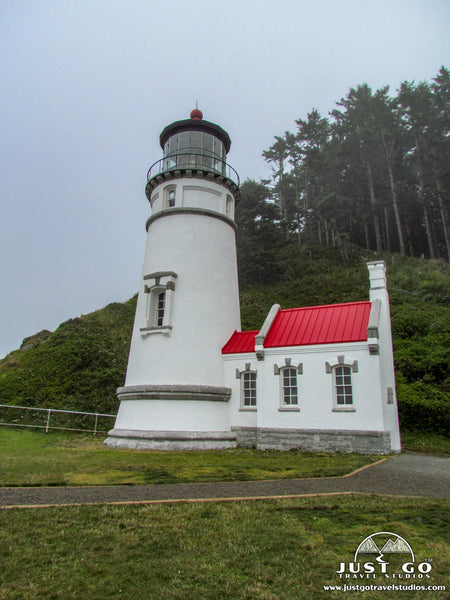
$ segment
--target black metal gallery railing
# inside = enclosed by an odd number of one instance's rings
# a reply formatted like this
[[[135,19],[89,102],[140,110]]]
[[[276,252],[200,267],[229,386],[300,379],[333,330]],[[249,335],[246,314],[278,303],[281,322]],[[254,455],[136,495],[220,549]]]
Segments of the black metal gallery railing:
[[[198,170],[212,173],[229,180],[239,187],[239,177],[235,169],[216,156],[210,156],[203,153],[188,152],[182,153],[179,152],[166,156],[152,164],[147,173],[147,181],[151,180],[158,175],[169,171],[182,170]]]

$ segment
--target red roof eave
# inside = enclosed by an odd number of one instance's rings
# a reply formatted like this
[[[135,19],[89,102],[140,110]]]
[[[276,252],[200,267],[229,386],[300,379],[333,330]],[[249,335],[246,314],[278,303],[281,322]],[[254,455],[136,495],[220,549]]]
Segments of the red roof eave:
[[[235,331],[227,342],[222,349],[222,354],[245,353],[251,353],[255,351],[255,337],[259,332],[259,330],[252,331],[242,332]]]

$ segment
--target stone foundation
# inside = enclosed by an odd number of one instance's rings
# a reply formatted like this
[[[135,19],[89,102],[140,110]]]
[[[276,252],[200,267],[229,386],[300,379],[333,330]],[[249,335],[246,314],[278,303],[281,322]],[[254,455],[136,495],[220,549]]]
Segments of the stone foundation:
[[[391,454],[390,436],[389,432],[375,431],[326,430],[279,429],[271,428],[233,427],[232,431],[236,436],[238,445],[242,447],[255,447],[261,450],[269,449],[282,450],[298,449],[317,452],[340,452],[364,454]]]
[[[230,432],[209,432],[185,431],[179,432],[114,429],[109,432],[105,444],[112,447],[135,449],[174,450],[207,450],[226,449],[239,447],[263,450],[269,449],[285,451],[293,449],[315,452],[339,452],[365,454],[391,454],[390,436],[389,432],[373,431],[280,429],[272,428],[233,427]]]

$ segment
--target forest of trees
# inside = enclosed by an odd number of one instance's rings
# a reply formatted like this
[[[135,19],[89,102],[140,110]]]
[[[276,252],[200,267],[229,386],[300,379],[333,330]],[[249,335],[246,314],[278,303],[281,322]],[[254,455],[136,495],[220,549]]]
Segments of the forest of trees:
[[[395,96],[390,95],[388,85],[374,92],[366,83],[350,89],[346,97],[337,102],[337,108],[326,118],[314,109],[303,119],[296,120],[297,133],[285,132],[284,136],[276,136],[273,145],[262,154],[272,171],[272,178],[258,182],[247,180],[241,187],[241,203],[238,209],[237,219],[243,229],[242,243],[252,246],[252,239],[257,238],[266,247],[274,247],[283,240],[303,244],[317,244],[339,246],[344,253],[346,244],[354,244],[375,251],[385,250],[411,256],[450,260],[450,243],[448,227],[448,204],[450,189],[450,71],[443,66],[432,82],[403,82]]]

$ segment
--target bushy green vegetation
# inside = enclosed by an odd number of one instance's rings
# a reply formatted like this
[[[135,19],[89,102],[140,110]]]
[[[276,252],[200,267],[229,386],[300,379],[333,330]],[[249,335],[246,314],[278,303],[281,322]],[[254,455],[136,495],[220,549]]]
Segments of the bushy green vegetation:
[[[447,433],[446,435],[441,435],[433,433],[425,433],[420,431],[403,429],[401,435],[402,449],[409,451],[434,454],[444,456],[450,456],[450,438]]]
[[[91,412],[115,413],[118,405],[115,391],[118,386],[123,384],[127,361],[136,300],[134,297],[125,303],[113,303],[96,312],[69,320],[60,325],[56,331],[43,340],[37,339],[31,348],[14,351],[0,362],[0,403],[7,404],[44,407]]]
[[[356,548],[365,537],[377,531],[391,531],[405,538],[414,550],[417,563],[432,560],[430,579],[381,578],[343,580],[347,583],[390,585],[394,583],[447,586],[450,558],[448,542],[448,501],[444,500],[345,495],[329,497],[231,502],[206,502],[151,505],[54,507],[34,509],[12,509],[0,511],[1,538],[0,543],[0,597],[4,600],[28,600],[80,598],[84,600],[188,600],[317,600],[325,598],[386,598],[443,600],[448,597],[448,591],[370,591],[325,592],[322,586],[343,584],[336,573],[341,562],[351,562]],[[389,554],[391,566],[396,556]]]

